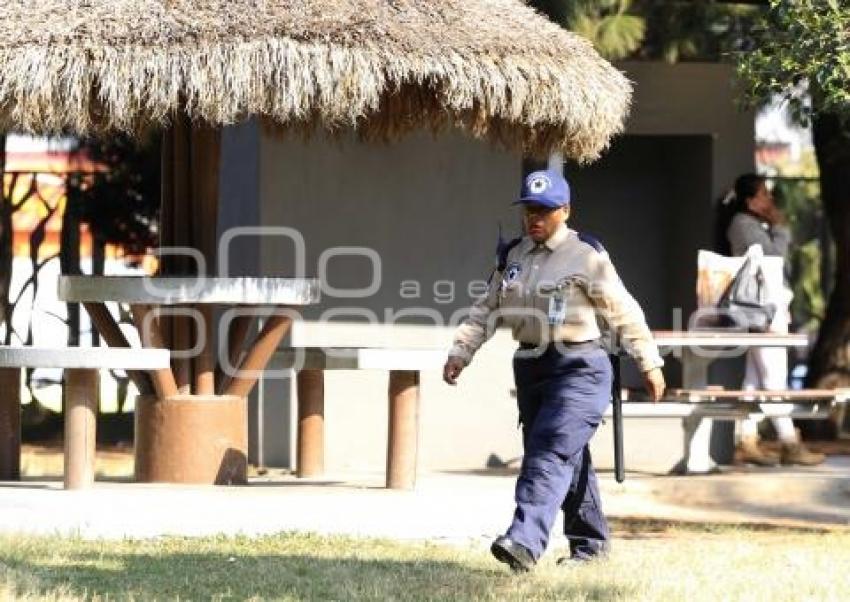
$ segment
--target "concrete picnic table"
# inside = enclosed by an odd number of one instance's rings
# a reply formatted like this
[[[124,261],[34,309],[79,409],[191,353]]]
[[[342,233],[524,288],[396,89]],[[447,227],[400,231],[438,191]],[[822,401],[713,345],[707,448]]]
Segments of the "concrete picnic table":
[[[717,359],[742,356],[748,348],[763,347],[807,347],[809,340],[805,334],[731,332],[727,331],[698,331],[654,331],[653,335],[659,347],[676,347],[681,349],[682,376],[684,401],[700,399],[706,401],[731,401],[730,396],[710,391],[708,375],[710,364]],[[741,408],[729,408],[725,413],[707,405],[701,407],[697,404],[683,419],[684,441],[683,457],[675,471],[690,474],[705,473],[715,469],[716,465],[710,455],[710,446],[712,418],[725,419],[741,416]],[[764,403],[776,402],[764,396]]]
[[[338,347],[301,347],[285,349],[277,353],[273,361],[273,367],[281,369],[294,368],[297,373],[298,434],[296,472],[299,477],[319,476],[324,473],[324,370],[389,370],[388,387],[389,419],[388,424],[386,487],[392,489],[413,489],[416,479],[419,423],[420,371],[431,369],[442,369],[447,356],[447,349]]]
[[[247,414],[246,399],[298,313],[294,308],[319,302],[319,283],[314,279],[214,277],[60,276],[59,297],[62,301],[83,303],[94,325],[110,347],[121,348],[131,346],[107,307],[106,302],[128,303],[143,346],[170,349],[172,360],[170,368],[129,373],[140,392],[136,407],[136,480],[144,481],[196,483],[245,483],[247,468]],[[250,341],[256,318],[264,321],[259,333]],[[225,307],[216,330],[214,306]]]

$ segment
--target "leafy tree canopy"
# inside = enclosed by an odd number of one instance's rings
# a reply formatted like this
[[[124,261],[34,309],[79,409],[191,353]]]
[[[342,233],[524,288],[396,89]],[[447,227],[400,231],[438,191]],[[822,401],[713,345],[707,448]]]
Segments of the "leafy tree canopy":
[[[157,244],[157,222],[160,194],[160,176],[159,139],[153,135],[139,141],[122,133],[98,138],[86,138],[79,140],[79,151],[86,153],[90,160],[104,168],[88,176],[85,183],[81,181],[69,182],[80,202],[76,208],[82,221],[89,224],[93,234],[104,242],[118,246],[128,255],[142,255]]]
[[[719,3],[709,0],[530,0],[530,4],[554,21],[592,41],[597,50],[608,59],[615,60],[630,58],[673,62],[681,60],[719,61],[730,52],[739,49],[760,9],[753,6]]]
[[[850,0],[771,0],[770,7],[754,34],[754,51],[740,54],[739,73],[748,85],[748,94],[750,102],[758,102],[777,95],[788,100],[793,113],[802,122],[807,122],[813,111],[830,113],[850,117]]]

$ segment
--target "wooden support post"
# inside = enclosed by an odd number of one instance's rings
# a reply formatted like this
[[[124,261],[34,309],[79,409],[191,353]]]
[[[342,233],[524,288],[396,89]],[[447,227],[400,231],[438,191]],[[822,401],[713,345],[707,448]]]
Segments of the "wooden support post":
[[[96,416],[98,404],[98,388],[99,374],[97,370],[69,369],[65,371],[65,391],[66,397],[64,455],[64,484],[66,489],[79,489],[88,487],[93,483],[95,471],[96,431]]]
[[[163,348],[164,346],[157,319],[152,316],[148,317],[153,308],[147,305],[131,305],[133,319],[140,334],[144,347]],[[152,371],[153,387],[161,400],[179,393],[173,372],[168,368]]]
[[[20,394],[21,368],[2,368],[0,372],[0,481],[20,480],[21,417]]]
[[[297,462],[296,473],[298,477],[310,477],[322,475],[324,471],[324,374],[323,370],[306,369],[298,372],[297,379],[298,433]]]
[[[419,371],[394,370],[390,371],[388,391],[389,401],[389,417],[386,486],[391,489],[411,489],[415,486],[417,465],[418,441]]]
[[[160,220],[160,246],[197,248],[192,240],[190,223],[195,219],[206,221],[203,215],[195,212],[193,191],[191,187],[193,166],[192,161],[191,134],[192,124],[187,115],[178,114],[174,118],[169,128],[164,131],[162,142],[162,186]],[[184,351],[191,347],[191,322],[183,316],[164,316],[163,325],[166,346],[176,351]],[[187,276],[197,272],[197,267],[187,256],[170,255],[162,257],[159,275],[170,276]],[[190,393],[192,363],[187,358],[174,358],[172,362],[174,379],[181,393]]]
[[[259,378],[259,374],[265,367],[290,327],[292,321],[289,316],[272,315],[267,318],[263,327],[252,346],[248,351],[236,374],[226,389],[225,394],[240,397],[247,397]]]
[[[234,318],[230,325],[228,337],[228,352],[230,365],[234,367],[238,366],[247,340],[256,317],[252,315],[239,315]]]
[[[188,317],[179,315],[170,317],[172,332],[172,348],[174,351],[183,352],[183,356],[173,358],[172,362],[173,368],[172,374],[175,380],[177,391],[181,394],[190,394],[193,380],[192,372],[193,364],[190,358],[185,357],[185,353],[193,348],[192,323]]]
[[[201,314],[202,324],[196,324],[196,340],[202,343],[201,352],[194,360],[195,394],[206,396],[215,394],[215,370],[212,323],[213,319],[213,308],[207,304],[199,304],[194,308]]]
[[[224,362],[220,362],[216,372],[216,390],[222,392],[227,388],[236,370],[243,360],[245,344],[248,339],[255,321],[255,315],[236,315],[229,325],[227,343],[227,365],[223,366]]]
[[[216,256],[218,204],[218,187],[222,129],[192,120],[187,113],[177,113],[162,138],[162,187],[160,221],[160,245],[164,247],[186,247],[200,251],[205,261],[205,266],[198,266],[189,256],[173,256],[163,257],[160,274],[185,276],[195,274],[204,277],[214,275]],[[192,384],[208,391],[212,385],[214,376],[204,365],[186,358],[175,358],[173,362],[175,383],[181,393],[190,393]],[[165,320],[164,333],[168,347],[175,350],[193,349],[191,321],[184,317],[176,316]]]
[[[130,345],[119,326],[106,306],[101,303],[85,303],[84,306],[93,324],[109,347],[120,348],[129,348]],[[126,372],[138,389],[140,394],[145,395],[153,393],[153,386],[146,372],[130,370]]]

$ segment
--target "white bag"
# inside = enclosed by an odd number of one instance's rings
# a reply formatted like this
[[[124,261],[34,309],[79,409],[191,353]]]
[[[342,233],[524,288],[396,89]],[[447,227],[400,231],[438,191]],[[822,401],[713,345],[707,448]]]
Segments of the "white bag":
[[[759,263],[765,278],[767,290],[767,300],[778,308],[772,324],[771,332],[785,332],[790,319],[788,308],[793,294],[784,284],[784,259],[779,256],[764,256],[761,245],[755,244],[748,248],[745,256],[728,257],[706,250],[698,250],[697,305],[699,309],[714,308],[748,257]]]

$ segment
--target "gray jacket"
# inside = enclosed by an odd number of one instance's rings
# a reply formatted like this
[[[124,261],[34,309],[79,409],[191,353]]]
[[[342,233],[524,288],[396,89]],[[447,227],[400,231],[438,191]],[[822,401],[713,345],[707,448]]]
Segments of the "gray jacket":
[[[744,255],[749,247],[754,244],[761,244],[764,255],[787,257],[788,250],[791,239],[789,227],[782,225],[771,225],[748,213],[740,212],[735,215],[729,227],[727,234],[733,255],[738,256]]]

